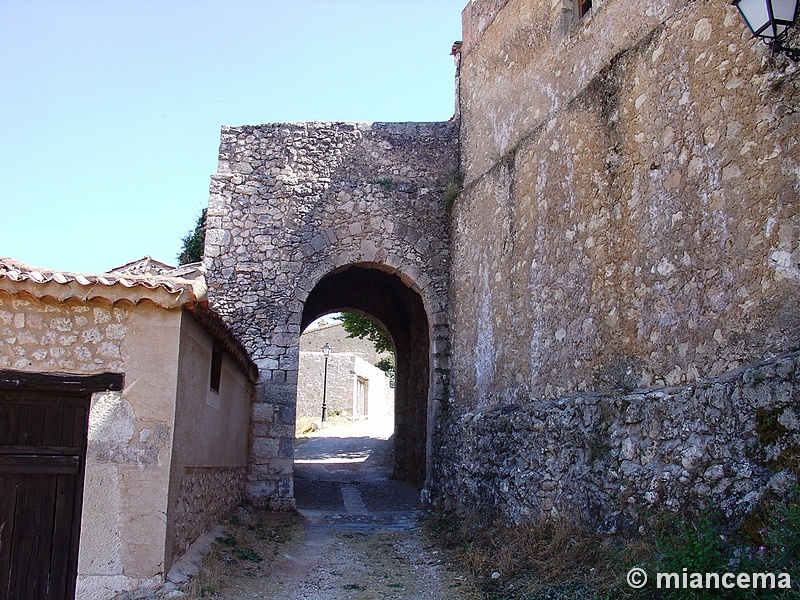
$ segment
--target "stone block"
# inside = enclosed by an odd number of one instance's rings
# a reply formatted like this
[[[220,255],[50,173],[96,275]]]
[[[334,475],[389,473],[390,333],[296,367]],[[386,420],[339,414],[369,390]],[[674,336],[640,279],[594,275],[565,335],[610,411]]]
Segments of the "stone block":
[[[252,450],[251,452],[252,460],[257,463],[271,464],[271,462],[275,457],[279,455],[279,440],[268,437],[254,437],[252,443]]]
[[[274,419],[275,407],[270,403],[265,403],[253,403],[251,411],[252,413],[252,420],[257,423],[269,423]]]
[[[249,502],[258,507],[269,508],[270,500],[275,497],[277,489],[277,482],[263,480],[256,482],[250,482],[246,484],[245,489],[246,496]]]
[[[276,406],[275,419],[278,423],[280,423],[293,426],[295,421],[296,411],[294,403],[290,404],[282,404]]]
[[[293,460],[294,454],[294,436],[290,437],[281,438],[280,443],[279,456],[283,458],[289,459]]]
[[[275,369],[279,368],[279,360],[276,358],[261,358],[254,361],[256,365],[259,369],[259,371],[266,371]]]

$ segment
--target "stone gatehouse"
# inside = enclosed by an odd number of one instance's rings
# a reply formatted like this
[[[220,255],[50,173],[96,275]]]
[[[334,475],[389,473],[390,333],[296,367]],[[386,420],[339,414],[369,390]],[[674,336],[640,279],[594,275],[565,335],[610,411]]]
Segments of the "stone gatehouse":
[[[396,475],[425,487],[433,504],[461,512],[494,511],[516,520],[540,514],[570,513],[610,527],[630,522],[645,508],[679,509],[716,503],[735,516],[744,514],[767,486],[786,488],[800,444],[799,372],[795,352],[800,346],[800,167],[797,65],[753,42],[735,7],[711,0],[656,0],[632,16],[628,1],[604,0],[579,16],[571,3],[536,0],[471,0],[462,13],[464,40],[455,46],[457,111],[452,122],[417,124],[310,123],[249,126],[223,129],[218,173],[212,178],[205,260],[212,303],[243,341],[260,369],[248,482],[249,499],[278,508],[292,505],[292,447],[299,334],[309,322],[327,312],[344,309],[378,318],[389,331],[397,348]],[[450,211],[443,204],[463,182],[463,188]]]
[[[247,489],[250,500],[278,508],[293,505],[293,451],[299,339],[301,331],[320,315],[342,310],[376,317],[387,329],[395,346],[397,361],[395,396],[395,476],[422,487],[430,472],[434,418],[447,394],[448,346],[448,276],[450,260],[449,218],[443,207],[443,194],[455,179],[458,166],[456,123],[305,123],[239,127],[223,129],[218,173],[212,177],[205,252],[211,302],[242,339],[259,368],[258,397],[253,409],[251,464]]]

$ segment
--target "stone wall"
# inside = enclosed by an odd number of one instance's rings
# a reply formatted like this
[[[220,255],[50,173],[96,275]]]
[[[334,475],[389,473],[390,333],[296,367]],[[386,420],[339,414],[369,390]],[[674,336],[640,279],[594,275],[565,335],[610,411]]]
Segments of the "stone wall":
[[[438,436],[438,507],[465,515],[488,510],[515,523],[538,516],[570,516],[592,524],[606,533],[625,528],[630,533],[653,510],[687,511],[717,508],[733,523],[748,513],[767,488],[782,495],[796,479],[800,446],[800,353],[796,352],[723,377],[697,382],[694,386],[583,394],[522,404],[498,406],[462,414],[443,423]]]
[[[212,177],[205,251],[210,302],[243,341],[261,371],[257,401],[253,409],[253,443],[247,489],[249,500],[278,508],[293,506],[292,465],[299,336],[302,328],[321,315],[340,309],[359,309],[360,300],[337,300],[329,293],[315,305],[316,314],[304,314],[308,297],[324,277],[334,277],[352,266],[393,276],[420,298],[424,313],[424,369],[409,368],[407,380],[421,380],[422,392],[414,391],[413,401],[420,404],[409,430],[427,432],[433,419],[429,416],[445,394],[448,347],[446,308],[448,288],[449,241],[448,218],[441,199],[457,168],[456,126],[450,123],[341,123],[316,122],[222,128],[218,173]],[[422,433],[421,450],[423,464],[427,440]]]
[[[449,253],[448,221],[442,205],[442,195],[457,167],[455,149],[455,125],[448,123],[306,123],[227,127],[222,130],[218,171],[212,178],[205,249],[210,293],[215,307],[233,327],[260,366],[262,378],[279,381],[296,378],[297,346],[303,301],[318,280],[347,264],[375,263],[400,272],[429,296],[433,313],[442,313]]]
[[[554,39],[561,9],[535,0],[510,0],[477,40],[467,40],[468,52],[461,58],[462,158],[467,187],[455,206],[453,282],[453,382],[456,403],[466,408],[515,395],[542,398],[584,390],[689,383],[697,378],[717,375],[796,347],[799,341],[800,223],[798,204],[800,161],[796,133],[799,127],[796,66],[753,43],[736,8],[712,2],[652,2],[632,20],[628,3],[610,0],[596,6],[591,17]]]
[[[364,416],[391,419],[392,415],[386,411],[393,405],[393,394],[387,392],[389,385],[389,378],[384,372],[351,353],[331,353],[328,362],[326,405],[328,417],[337,411],[352,418],[359,418]],[[297,390],[297,415],[320,419],[324,384],[324,355],[320,352],[300,351],[300,365]],[[366,414],[358,413],[356,405],[357,379],[363,380],[366,386]]]
[[[246,474],[246,466],[237,467],[189,467],[182,470],[176,504],[173,510],[174,526],[171,552],[173,557],[180,557],[197,538],[230,515],[241,500]]]
[[[328,369],[326,403],[328,417],[336,411],[353,416],[353,400],[355,385],[355,366],[356,356],[348,353],[331,353],[328,362]],[[323,393],[324,359],[322,352],[300,352],[300,367],[297,390],[297,416],[312,416],[316,419],[321,418],[321,410]]]
[[[77,371],[87,373],[122,370],[121,341],[125,338],[131,309],[124,307],[112,307],[101,303],[87,304],[76,302],[65,303],[41,301],[28,297],[12,296],[0,290],[0,368],[49,372]]]
[[[465,38],[460,57],[461,162],[466,184],[453,209],[451,288],[451,393],[436,481],[459,506],[495,507],[514,516],[573,506],[594,517],[625,499],[620,482],[634,490],[634,502],[672,507],[721,495],[736,503],[770,478],[763,472],[735,475],[759,408],[776,411],[797,399],[787,384],[776,385],[775,405],[753,403],[736,424],[717,424],[717,410],[702,382],[800,347],[800,161],[797,65],[753,41],[735,7],[708,0],[657,0],[632,13],[629,1],[597,1],[588,16],[579,22],[568,3],[539,0],[473,0],[463,13]],[[685,415],[699,440],[686,438],[673,423],[652,438],[624,415],[635,408],[648,424]],[[453,441],[461,434],[483,449],[506,475],[499,476],[474,452],[474,469],[460,457],[470,443]],[[663,442],[688,453],[687,457],[657,459],[677,471],[658,471],[648,452],[663,452]],[[626,396],[613,390],[680,386],[683,391]],[[623,424],[608,442],[625,461],[599,450],[610,423]],[[730,390],[722,403],[735,413],[738,409]],[[716,464],[723,464],[725,485],[719,487]],[[585,436],[598,441],[592,455]],[[531,430],[525,419],[530,418],[542,431]]]

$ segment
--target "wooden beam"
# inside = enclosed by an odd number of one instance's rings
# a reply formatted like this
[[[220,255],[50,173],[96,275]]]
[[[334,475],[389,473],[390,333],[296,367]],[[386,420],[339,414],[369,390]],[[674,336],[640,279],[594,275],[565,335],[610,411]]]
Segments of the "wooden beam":
[[[87,394],[104,391],[121,391],[124,386],[124,374],[112,372],[87,375],[68,373],[53,373],[27,372],[11,370],[0,370],[0,389],[5,389],[39,391],[49,391],[70,394]]]

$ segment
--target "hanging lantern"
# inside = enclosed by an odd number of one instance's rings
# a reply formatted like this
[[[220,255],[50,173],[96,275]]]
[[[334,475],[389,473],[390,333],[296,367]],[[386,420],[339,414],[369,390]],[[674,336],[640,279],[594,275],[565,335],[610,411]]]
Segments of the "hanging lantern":
[[[797,15],[798,5],[798,0],[734,0],[734,4],[742,15],[754,36],[761,38],[776,52],[782,52],[794,60],[798,61],[798,50],[784,47],[782,43],[786,36],[789,28],[793,25]]]

